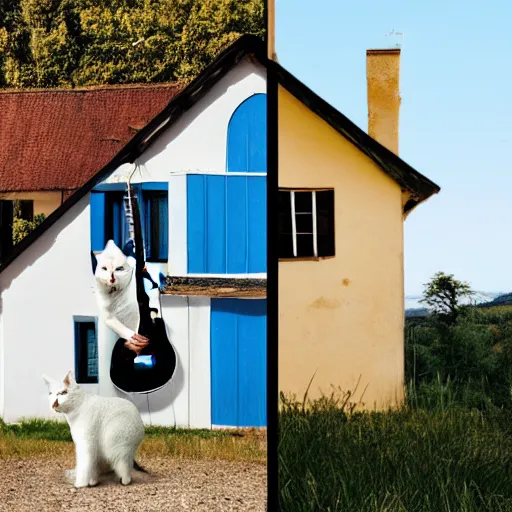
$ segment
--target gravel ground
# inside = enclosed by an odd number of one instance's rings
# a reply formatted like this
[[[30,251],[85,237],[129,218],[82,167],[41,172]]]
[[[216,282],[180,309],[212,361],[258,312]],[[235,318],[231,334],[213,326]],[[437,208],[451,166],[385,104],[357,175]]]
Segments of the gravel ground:
[[[189,510],[194,512],[211,511],[265,511],[266,495],[266,467],[262,464],[234,463],[219,461],[187,461],[175,459],[141,459],[141,464],[149,471],[149,475],[134,471],[132,485],[123,486],[107,476],[96,488],[76,489],[66,482],[64,470],[74,467],[74,459],[46,460],[0,461],[0,511],[19,512],[97,511],[106,512],[160,512]]]

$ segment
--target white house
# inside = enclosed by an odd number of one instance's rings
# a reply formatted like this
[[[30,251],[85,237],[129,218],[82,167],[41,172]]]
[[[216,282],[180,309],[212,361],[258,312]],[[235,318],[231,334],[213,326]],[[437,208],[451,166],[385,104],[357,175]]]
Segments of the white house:
[[[146,424],[206,428],[214,426],[266,426],[266,70],[263,44],[251,36],[243,36],[177,96],[115,156],[113,160],[50,215],[39,228],[21,242],[0,266],[0,416],[8,423],[27,417],[56,417],[49,409],[41,373],[60,378],[73,368],[84,388],[93,393],[124,395],[136,403]],[[178,359],[176,374],[162,390],[145,395],[126,395],[114,389],[105,370],[109,354],[96,351],[113,335],[99,325],[89,251],[100,252],[110,237],[122,244],[126,231],[121,200],[125,187],[124,180],[135,164],[142,170],[132,178],[141,200],[148,270],[162,285],[162,316]]]

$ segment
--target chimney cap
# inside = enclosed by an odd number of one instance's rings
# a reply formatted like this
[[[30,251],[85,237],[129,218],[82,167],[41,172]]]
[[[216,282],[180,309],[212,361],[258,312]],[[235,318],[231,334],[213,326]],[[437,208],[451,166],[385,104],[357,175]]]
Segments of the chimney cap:
[[[381,49],[367,49],[366,51],[367,57],[368,55],[389,54],[398,54],[398,56],[401,52],[401,48],[383,48]]]

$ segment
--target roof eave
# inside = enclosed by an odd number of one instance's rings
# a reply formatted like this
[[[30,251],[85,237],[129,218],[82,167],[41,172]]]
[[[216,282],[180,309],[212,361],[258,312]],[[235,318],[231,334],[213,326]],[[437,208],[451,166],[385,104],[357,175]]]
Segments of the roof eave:
[[[279,84],[300,101],[309,109],[325,121],[334,129],[370,158],[403,189],[407,190],[417,201],[422,202],[432,195],[441,191],[439,186],[417,171],[400,158],[371,137],[354,123],[301,82],[279,64],[275,62],[269,62],[268,67],[272,67],[277,76]]]

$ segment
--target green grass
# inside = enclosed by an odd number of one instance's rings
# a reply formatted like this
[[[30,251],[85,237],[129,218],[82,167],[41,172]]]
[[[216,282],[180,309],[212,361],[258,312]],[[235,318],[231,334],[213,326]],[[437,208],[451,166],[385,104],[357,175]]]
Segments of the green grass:
[[[266,459],[266,432],[262,430],[222,430],[190,429],[159,427],[146,427],[144,440],[138,454],[144,457],[166,456],[184,459],[215,459],[264,463]],[[73,456],[73,446],[69,426],[64,422],[35,419],[27,419],[15,424],[7,424],[0,419],[0,459],[57,456]]]
[[[512,511],[512,416],[507,412],[492,410],[484,413],[455,406],[429,411],[411,408],[379,413],[369,412],[347,414],[327,399],[304,408],[301,404],[283,402],[279,415],[279,466],[280,510],[298,512],[312,511],[341,512],[428,512]]]

